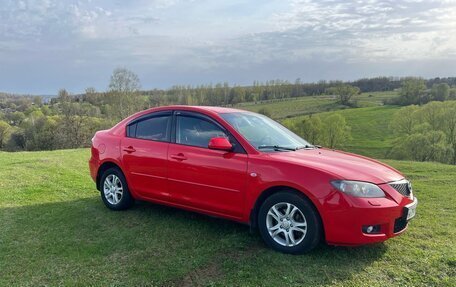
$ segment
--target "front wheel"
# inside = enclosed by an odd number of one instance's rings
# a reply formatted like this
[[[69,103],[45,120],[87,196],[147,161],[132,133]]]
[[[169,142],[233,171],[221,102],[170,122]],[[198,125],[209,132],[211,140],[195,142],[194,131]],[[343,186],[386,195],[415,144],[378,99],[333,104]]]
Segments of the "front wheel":
[[[123,210],[131,207],[134,202],[134,200],[130,194],[126,180],[122,172],[117,168],[110,168],[103,173],[101,180],[101,197],[104,203],[109,209],[116,210]]]
[[[321,236],[321,223],[317,212],[314,207],[307,199],[300,195],[293,192],[280,192],[274,194],[267,198],[260,208],[258,216],[258,223],[260,234],[267,245],[276,250],[284,253],[297,254],[301,254],[311,250],[316,247],[320,240]]]

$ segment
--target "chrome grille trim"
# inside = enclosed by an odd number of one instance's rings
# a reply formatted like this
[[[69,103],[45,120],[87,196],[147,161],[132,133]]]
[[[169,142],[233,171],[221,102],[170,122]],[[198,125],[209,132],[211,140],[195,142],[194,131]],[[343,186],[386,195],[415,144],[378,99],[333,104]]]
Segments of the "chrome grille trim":
[[[412,189],[409,181],[405,179],[402,180],[389,183],[389,185],[397,191],[402,195],[408,197],[412,197],[412,193],[413,191]]]

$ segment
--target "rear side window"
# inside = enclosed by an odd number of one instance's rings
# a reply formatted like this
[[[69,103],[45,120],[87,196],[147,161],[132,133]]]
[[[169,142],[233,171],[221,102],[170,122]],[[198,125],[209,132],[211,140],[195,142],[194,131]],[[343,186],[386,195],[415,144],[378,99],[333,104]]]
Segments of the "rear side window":
[[[165,141],[165,142],[170,140],[169,132],[170,128],[171,120],[171,116],[166,115],[164,116],[158,116],[145,119],[137,122],[128,126],[127,131],[127,136],[130,137],[141,139],[157,141]]]
[[[176,143],[181,144],[187,145],[207,148],[209,143],[210,139],[214,137],[228,137],[224,131],[219,127],[213,123],[206,120],[194,117],[188,116],[177,116],[177,124]]]

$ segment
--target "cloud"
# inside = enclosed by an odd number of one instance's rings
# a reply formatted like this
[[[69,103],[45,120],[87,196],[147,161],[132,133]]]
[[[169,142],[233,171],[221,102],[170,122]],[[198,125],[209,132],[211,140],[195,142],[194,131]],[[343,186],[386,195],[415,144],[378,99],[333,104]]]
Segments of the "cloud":
[[[221,1],[199,0],[142,0],[122,1],[100,0],[3,0],[0,9],[0,65],[5,68],[4,78],[0,78],[0,91],[17,77],[24,77],[37,82],[43,82],[43,77],[55,77],[55,81],[67,82],[64,74],[69,72],[77,78],[86,79],[87,73],[92,76],[79,84],[70,83],[80,92],[91,78],[97,81],[89,85],[104,88],[112,68],[119,65],[130,67],[162,87],[181,82],[192,84],[228,80],[244,82],[271,77],[293,79],[304,75],[303,79],[312,80],[339,76],[356,78],[362,72],[373,74],[369,70],[386,73],[389,67],[390,75],[417,72],[411,68],[424,66],[409,64],[413,62],[428,63],[430,76],[438,71],[434,63],[454,62],[456,54],[456,1],[372,0],[345,1],[337,0],[261,0],[243,1],[239,0]],[[57,90],[61,85],[47,88]],[[307,73],[308,69],[318,74]],[[324,69],[341,72],[332,73]]]
[[[297,0],[292,2],[290,11],[274,16],[278,29],[277,36],[297,35],[298,41],[304,39],[311,44],[309,54],[311,54],[315,47],[320,47],[324,53],[325,49],[331,53],[333,47],[342,47],[345,51],[344,56],[351,61],[383,61],[387,59],[393,60],[441,58],[448,57],[448,53],[453,54],[456,49],[456,1],[381,1],[377,0],[363,1],[327,1]],[[440,39],[440,45],[434,45],[437,39]],[[302,49],[302,45],[297,45],[298,49]]]

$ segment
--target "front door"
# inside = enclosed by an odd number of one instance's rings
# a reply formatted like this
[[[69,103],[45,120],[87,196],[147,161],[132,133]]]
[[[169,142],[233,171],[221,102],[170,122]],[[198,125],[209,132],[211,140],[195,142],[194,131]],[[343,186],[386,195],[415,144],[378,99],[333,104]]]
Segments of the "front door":
[[[213,137],[230,137],[226,131],[216,122],[210,118],[197,113],[183,112],[177,112],[175,120],[175,143],[171,143],[168,150],[169,170],[168,176],[169,180],[169,188],[173,198],[177,203],[220,214],[240,218],[242,214],[245,194],[247,165],[248,158],[245,152],[231,152],[208,149],[209,140]]]

